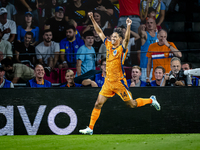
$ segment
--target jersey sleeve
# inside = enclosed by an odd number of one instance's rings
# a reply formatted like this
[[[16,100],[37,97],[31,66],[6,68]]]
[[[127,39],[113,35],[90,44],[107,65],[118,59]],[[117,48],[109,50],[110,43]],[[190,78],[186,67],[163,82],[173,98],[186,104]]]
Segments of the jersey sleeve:
[[[63,40],[60,42],[60,52],[65,52],[65,44]]]
[[[173,42],[169,42],[170,45],[176,49],[177,49],[177,48]]]
[[[152,44],[151,44],[148,49],[148,51],[146,55],[149,59],[150,58],[152,57],[152,51],[156,51],[152,49],[154,49],[154,45]]]

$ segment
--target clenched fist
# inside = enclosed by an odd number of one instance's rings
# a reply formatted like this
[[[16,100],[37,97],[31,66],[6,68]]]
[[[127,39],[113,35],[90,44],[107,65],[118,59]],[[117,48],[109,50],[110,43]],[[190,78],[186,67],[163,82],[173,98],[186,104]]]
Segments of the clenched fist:
[[[89,12],[88,14],[89,18],[93,17],[93,12]]]
[[[127,25],[131,25],[132,24],[132,20],[128,18],[127,17],[126,23]]]

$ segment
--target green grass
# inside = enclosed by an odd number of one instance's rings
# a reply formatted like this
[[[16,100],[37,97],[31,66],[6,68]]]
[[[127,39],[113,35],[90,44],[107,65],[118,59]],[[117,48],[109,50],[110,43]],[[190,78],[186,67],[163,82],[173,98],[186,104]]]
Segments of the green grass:
[[[67,135],[63,136],[59,135],[51,135],[21,136],[0,136],[0,150],[58,150],[130,150],[187,150],[200,150],[200,134],[143,134],[139,135],[129,134],[121,134],[111,135],[113,134],[95,135],[95,134],[91,136],[89,135]]]

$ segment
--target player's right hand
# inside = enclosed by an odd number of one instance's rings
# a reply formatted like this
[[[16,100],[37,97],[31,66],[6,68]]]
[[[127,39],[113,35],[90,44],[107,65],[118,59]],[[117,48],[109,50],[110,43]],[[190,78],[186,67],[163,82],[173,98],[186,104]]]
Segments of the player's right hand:
[[[93,12],[88,12],[88,14],[89,18],[93,17]]]

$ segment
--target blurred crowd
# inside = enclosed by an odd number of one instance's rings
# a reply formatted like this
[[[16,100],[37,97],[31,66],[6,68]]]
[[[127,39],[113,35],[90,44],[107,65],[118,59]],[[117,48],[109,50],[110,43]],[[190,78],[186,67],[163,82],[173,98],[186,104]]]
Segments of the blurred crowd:
[[[185,70],[194,69],[189,62],[181,62],[182,53],[177,48],[173,42],[167,41],[167,28],[164,22],[166,13],[171,12],[178,11],[179,0],[172,1],[168,0],[75,0],[0,0],[0,88],[14,88],[14,84],[19,83],[25,83],[29,87],[52,87],[51,79],[54,75],[60,73],[56,78],[64,77],[62,82],[60,78],[56,83],[61,83],[60,87],[81,87],[85,86],[100,87],[103,85],[106,74],[106,48],[103,42],[95,31],[91,22],[88,16],[88,12],[93,12],[94,18],[97,23],[109,40],[116,29],[122,30],[125,35],[126,29],[126,19],[129,18],[132,20],[130,40],[128,47],[128,54],[125,62],[127,79],[129,87],[154,86],[199,86],[199,80],[196,76],[186,75],[180,76],[181,70]]]

